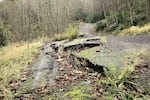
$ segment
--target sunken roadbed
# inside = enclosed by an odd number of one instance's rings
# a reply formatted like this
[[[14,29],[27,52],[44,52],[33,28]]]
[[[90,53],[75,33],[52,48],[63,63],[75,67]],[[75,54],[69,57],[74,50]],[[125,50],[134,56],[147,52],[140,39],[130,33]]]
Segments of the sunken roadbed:
[[[101,37],[93,36],[92,38],[90,34],[90,37],[86,37],[88,36],[82,38],[80,37],[71,41],[67,41],[67,39],[65,42],[61,41],[58,41],[51,44],[53,48],[58,50],[59,48],[62,50],[71,54],[71,59],[73,59],[73,61],[74,65],[79,66],[83,66],[83,61],[87,65],[94,70],[98,72],[104,72],[104,70],[108,70],[115,66],[117,70],[121,72],[125,67],[127,68],[131,66],[136,66],[140,64],[144,63],[145,60],[149,62],[150,60],[150,36],[113,36]],[[143,81],[138,81],[139,84],[144,85],[143,88],[145,88],[147,92],[150,92],[149,85],[150,81],[149,78],[147,77],[150,77],[150,72],[149,74],[150,69],[149,68],[143,72],[137,80],[141,80]],[[146,80],[145,81],[146,76],[148,79]],[[105,39],[105,42],[102,41]],[[145,84],[142,83],[146,82],[145,83]]]
[[[67,39],[68,40],[57,41],[51,42],[46,45],[42,47],[41,51],[42,50],[36,63],[35,62],[29,71],[28,78],[24,80],[22,86],[18,89],[15,100],[25,100],[29,99],[34,100],[55,100],[55,98],[58,100],[73,100],[67,95],[75,92],[75,91],[82,92],[81,91],[86,91],[86,95],[85,100],[106,100],[99,98],[103,98],[103,93],[107,92],[104,84],[96,81],[106,79],[105,70],[109,71],[113,67],[119,72],[127,68],[135,67],[135,71],[132,74],[135,83],[138,83],[143,90],[140,90],[133,88],[129,91],[140,91],[141,94],[150,97],[150,56],[150,36],[144,35],[146,36],[101,36],[101,37],[90,34],[93,31],[94,25],[90,24],[85,24],[87,25],[80,26],[79,33],[80,33],[76,39],[71,40]],[[67,92],[71,90],[75,89],[73,92]]]
[[[118,71],[124,70],[121,68],[127,67],[132,65],[137,66],[136,71],[132,74],[139,77],[135,78],[135,82],[141,85],[145,89],[144,93],[149,94],[150,92],[149,86],[150,80],[150,61],[149,56],[150,44],[150,36],[115,37],[111,36],[105,37],[99,37],[90,35],[89,37],[82,34],[82,38],[80,34],[80,36],[73,40],[68,40],[58,41],[52,42],[42,48],[42,51],[37,62],[33,65],[27,78],[19,89],[17,93],[16,100],[25,100],[31,98],[34,100],[49,100],[50,96],[59,100],[71,100],[63,95],[73,87],[71,86],[77,86],[81,85],[83,86],[92,87],[92,90],[84,90],[89,92],[87,93],[93,96],[85,99],[87,100],[99,100],[105,90],[103,85],[97,82],[97,80],[102,80],[105,76],[105,69],[109,70],[114,65]],[[140,62],[135,62],[138,60]],[[105,38],[105,42],[103,41]]]

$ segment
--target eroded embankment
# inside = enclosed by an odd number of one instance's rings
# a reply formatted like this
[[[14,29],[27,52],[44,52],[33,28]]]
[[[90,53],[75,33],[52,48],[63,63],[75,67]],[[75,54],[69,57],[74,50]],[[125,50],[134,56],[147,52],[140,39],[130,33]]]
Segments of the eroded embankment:
[[[104,72],[105,69],[109,70],[111,67],[115,67],[118,71],[124,70],[126,68],[130,67],[134,67],[140,64],[144,63],[145,60],[149,61],[150,54],[149,53],[150,47],[149,42],[150,44],[150,36],[131,36],[121,37],[117,36],[113,37],[114,36],[102,37],[97,37],[95,36],[93,37],[89,36],[91,37],[78,38],[71,41],[67,41],[63,42],[62,41],[56,42],[52,44],[54,49],[57,48],[57,51],[61,46],[61,50],[67,51],[67,52],[71,53],[71,56],[73,60],[73,64],[77,65],[78,66],[83,66],[83,64],[84,64],[98,72]],[[138,74],[142,74],[146,73],[144,76],[150,77],[150,73],[148,74],[149,69],[147,69],[147,71]],[[145,78],[146,77],[141,77],[135,80],[145,80],[141,78]],[[148,91],[150,91],[150,90],[145,88],[148,87],[144,85],[145,89]],[[149,81],[146,80],[146,83],[149,84]],[[105,42],[103,42],[103,38],[105,38]]]

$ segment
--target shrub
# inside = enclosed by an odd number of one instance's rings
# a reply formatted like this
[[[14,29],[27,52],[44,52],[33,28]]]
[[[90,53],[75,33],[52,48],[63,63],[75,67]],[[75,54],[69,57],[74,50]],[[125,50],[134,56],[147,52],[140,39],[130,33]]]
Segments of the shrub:
[[[118,31],[122,30],[127,27],[126,26],[125,24],[124,24],[119,24],[117,28],[115,29]]]
[[[78,9],[75,13],[74,19],[77,20],[85,21],[86,19],[86,13],[82,10],[84,9]]]
[[[88,16],[87,15],[86,22],[90,23],[94,23],[99,21],[100,20],[104,19],[104,17],[105,19],[104,14],[92,14]]]
[[[106,29],[106,26],[107,20],[102,20],[98,22],[97,21],[96,27],[96,31],[104,30],[105,27]]]
[[[66,29],[66,33],[58,34],[54,35],[54,36],[53,40],[56,41],[58,41],[68,39],[73,39],[77,37],[78,33],[78,27],[76,26],[69,25],[68,29],[67,27]]]
[[[0,47],[3,46],[5,46],[8,42],[8,36],[10,35],[8,35],[6,26],[1,22],[0,23]]]
[[[140,15],[136,15],[134,18],[134,22],[136,22],[136,24],[141,25],[143,25],[145,23],[146,17],[144,14],[138,14]]]
[[[113,23],[115,24],[111,24],[107,30],[108,32],[116,30],[118,26],[117,23]]]
[[[130,22],[130,20],[127,16],[123,16],[123,15],[119,13],[117,16],[118,22],[119,24],[128,23]]]
[[[3,46],[5,46],[7,43],[7,38],[4,34],[0,33],[0,47]]]
[[[129,90],[126,86],[127,83],[129,86],[138,87],[138,88],[143,90],[143,88],[137,84],[133,82],[131,77],[130,77],[132,73],[135,69],[136,68],[132,65],[128,67],[125,67],[120,71],[117,70],[117,66],[116,68],[114,65],[112,65],[109,70],[105,70],[106,78],[107,79],[101,80],[98,81],[105,85],[105,89],[106,89],[104,93],[103,94],[104,98],[111,98],[111,100],[116,99],[117,96],[119,98],[117,99],[124,100],[129,99],[133,99],[135,98],[131,90],[130,92]],[[138,96],[141,94],[137,93],[136,92],[136,96]]]

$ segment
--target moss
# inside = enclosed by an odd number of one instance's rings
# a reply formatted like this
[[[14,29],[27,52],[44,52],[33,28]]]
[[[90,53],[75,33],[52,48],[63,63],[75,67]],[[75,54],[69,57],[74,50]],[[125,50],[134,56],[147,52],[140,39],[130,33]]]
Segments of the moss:
[[[70,87],[70,90],[64,94],[65,99],[66,97],[71,99],[72,100],[88,100],[88,99],[93,97],[90,93],[90,92],[92,89],[93,88],[87,85],[77,84],[79,85],[77,85]]]
[[[73,54],[78,57],[81,58],[87,59],[88,60],[95,65],[103,66],[106,67],[110,68],[112,64],[113,65],[116,66],[119,71],[120,69],[121,71],[122,67],[134,66],[140,63],[141,61],[140,56],[138,55],[142,55],[145,54],[145,50],[141,49],[137,49],[129,50],[127,49],[123,51],[112,50],[101,47],[96,47],[92,48],[80,51],[81,52],[74,52]],[[132,63],[129,62],[134,62]],[[136,50],[136,54],[135,52]]]
[[[99,47],[95,47],[93,48],[89,48],[91,49],[84,50],[78,53],[75,53],[76,56],[87,59],[93,63],[93,64],[101,66],[105,66],[110,67],[110,65],[114,64],[119,67],[123,64],[124,64],[124,62],[123,55],[125,54],[113,52],[110,50],[108,50],[104,48]]]

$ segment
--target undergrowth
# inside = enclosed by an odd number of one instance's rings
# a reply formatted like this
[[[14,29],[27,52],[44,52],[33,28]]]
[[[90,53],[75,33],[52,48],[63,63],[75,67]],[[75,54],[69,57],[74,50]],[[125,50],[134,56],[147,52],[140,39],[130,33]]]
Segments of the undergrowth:
[[[73,39],[77,37],[78,33],[78,27],[77,26],[69,25],[68,28],[67,27],[65,33],[63,33],[55,34],[53,39],[54,41],[58,41],[68,39]]]
[[[124,36],[127,35],[139,35],[146,34],[150,34],[150,24],[147,24],[141,27],[139,26],[133,26],[123,30],[118,34]]]
[[[135,83],[133,80],[132,74],[135,70],[135,65],[139,64],[141,61],[140,57],[146,55],[146,53],[144,49],[140,49],[142,50],[136,50],[136,52],[130,52],[129,54],[131,55],[130,58],[135,60],[132,63],[127,66],[122,67],[122,68],[119,72],[118,69],[115,65],[111,64],[113,65],[110,65],[109,71],[108,69],[105,69],[105,75],[106,75],[105,79],[97,81],[99,82],[103,84],[104,84],[105,88],[105,92],[103,94],[103,98],[107,99],[108,100],[112,100],[116,99],[123,100],[148,100],[148,97],[147,97],[141,93],[137,91],[133,90],[130,88],[128,87],[132,86],[130,87],[135,87],[143,91],[144,91],[143,87]]]
[[[127,28],[122,29],[118,29],[111,31],[108,32],[104,30],[100,31],[100,35],[113,35],[117,36],[115,35],[119,36],[117,35],[122,36],[130,36],[134,35],[132,36],[137,35],[150,35],[150,23],[148,24],[143,25],[145,26],[131,26]]]
[[[20,79],[21,75],[21,69],[26,68],[30,65],[32,61],[36,59],[36,55],[40,52],[39,51],[37,48],[42,44],[42,41],[37,41],[29,44],[25,42],[22,42],[9,44],[6,46],[2,48],[0,48],[0,99],[8,100],[12,100],[14,96],[14,94],[11,90],[11,82],[16,81],[16,82]]]
[[[88,93],[92,88],[90,86],[80,85],[79,83],[79,85],[71,87],[71,90],[65,93],[64,96],[64,97],[68,97],[72,100],[87,100],[87,98],[92,98],[93,96],[92,95]]]

